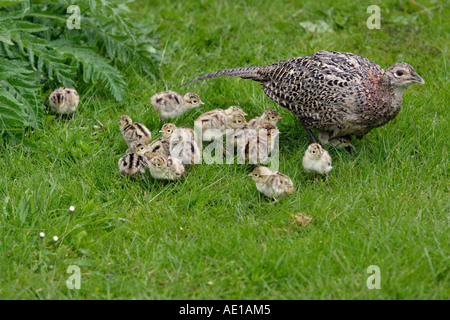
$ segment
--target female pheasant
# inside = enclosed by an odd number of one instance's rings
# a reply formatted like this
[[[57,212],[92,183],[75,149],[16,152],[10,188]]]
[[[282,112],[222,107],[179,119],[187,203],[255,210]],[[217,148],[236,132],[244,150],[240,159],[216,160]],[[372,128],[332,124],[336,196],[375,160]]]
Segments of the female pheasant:
[[[355,136],[360,139],[372,129],[382,126],[395,118],[401,109],[404,89],[409,85],[416,82],[424,85],[424,81],[409,64],[402,62],[394,64],[385,70],[376,64],[365,58],[352,53],[328,51],[320,51],[315,54],[283,60],[270,65],[246,67],[222,70],[199,77],[186,83],[185,85],[195,81],[224,76],[238,76],[245,79],[250,79],[263,83],[263,89],[267,96],[283,107],[288,109],[295,114],[306,131],[312,144],[317,142],[310,129],[317,130],[318,137],[322,145],[327,144],[332,139]]]

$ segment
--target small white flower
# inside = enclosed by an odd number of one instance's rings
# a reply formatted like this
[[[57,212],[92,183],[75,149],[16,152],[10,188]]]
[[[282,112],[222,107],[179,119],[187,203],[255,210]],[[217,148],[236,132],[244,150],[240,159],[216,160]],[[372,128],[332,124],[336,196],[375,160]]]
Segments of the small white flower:
[[[39,236],[42,238],[46,237],[45,236],[45,233],[44,232],[40,232]]]
[[[54,236],[53,239],[55,242],[58,241],[58,237],[56,236]]]
[[[74,212],[75,211],[75,207],[74,206],[70,206],[69,211]]]

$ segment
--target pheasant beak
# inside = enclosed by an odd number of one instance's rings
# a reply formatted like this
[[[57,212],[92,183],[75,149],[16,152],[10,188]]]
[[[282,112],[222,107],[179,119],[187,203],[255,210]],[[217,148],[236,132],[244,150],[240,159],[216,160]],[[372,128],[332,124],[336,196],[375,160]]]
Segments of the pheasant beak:
[[[356,153],[356,148],[352,145],[354,144],[350,144],[347,148],[346,146],[347,150],[348,148],[351,150],[349,150],[352,155],[355,155]]]
[[[253,176],[252,175],[252,173],[248,174],[249,177]]]
[[[165,131],[161,130],[160,129],[159,133],[163,133]]]
[[[425,82],[422,77],[421,77],[417,74],[415,74],[414,77],[414,81],[419,83],[421,84],[425,84]]]

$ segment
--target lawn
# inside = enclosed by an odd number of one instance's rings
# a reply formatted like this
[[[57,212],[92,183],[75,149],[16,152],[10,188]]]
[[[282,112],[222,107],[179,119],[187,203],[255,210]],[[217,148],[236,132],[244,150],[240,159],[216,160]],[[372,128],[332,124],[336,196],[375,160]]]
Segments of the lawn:
[[[179,1],[153,0],[132,3],[130,15],[156,29],[163,56],[155,79],[128,71],[126,103],[118,104],[101,85],[80,87],[81,104],[74,120],[47,120],[43,129],[27,133],[32,145],[5,144],[0,151],[0,299],[450,299],[449,180],[449,78],[450,8],[441,1],[376,1],[381,10],[381,29],[367,29],[369,1],[272,1],[262,0],[224,1]],[[386,68],[395,62],[406,61],[425,79],[425,85],[413,85],[405,91],[402,111],[394,120],[355,142],[356,155],[329,148],[334,167],[327,181],[306,175],[300,163],[309,141],[295,116],[265,96],[259,83],[237,78],[216,78],[179,88],[181,84],[200,75],[226,68],[268,64],[287,58],[311,54],[320,50],[354,52]],[[117,163],[127,147],[118,129],[118,118],[124,113],[145,124],[156,138],[161,126],[156,112],[148,102],[154,93],[164,90],[198,92],[206,104],[175,119],[175,124],[191,126],[200,113],[239,104],[249,115],[247,121],[267,109],[276,109],[283,118],[280,122],[280,171],[290,176],[294,182],[295,194],[274,202],[261,195],[248,175],[253,166],[234,164],[200,164],[189,167],[185,179],[170,183],[157,181],[148,176],[128,179],[119,174]],[[73,274],[66,272],[71,265],[78,266],[81,273],[80,289],[69,289],[65,281]],[[381,289],[369,289],[366,282],[371,274],[366,271],[372,265],[379,266]],[[303,226],[297,219],[301,216],[312,217],[311,222]],[[319,30],[311,31],[311,24],[322,26]]]

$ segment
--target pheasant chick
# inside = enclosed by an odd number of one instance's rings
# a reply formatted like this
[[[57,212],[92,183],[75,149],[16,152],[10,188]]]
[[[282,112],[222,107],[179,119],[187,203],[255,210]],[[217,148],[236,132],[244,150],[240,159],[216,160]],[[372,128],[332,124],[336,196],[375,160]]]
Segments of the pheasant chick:
[[[248,136],[247,137],[244,145],[238,145],[238,150],[244,150],[246,158],[248,158],[250,164],[265,163],[268,159],[269,154],[274,150],[276,143],[276,139],[280,133],[278,129],[273,125],[266,123],[257,126],[257,130],[249,129],[248,132],[256,131],[256,134]]]
[[[154,94],[150,99],[150,102],[154,107],[159,114],[161,122],[164,124],[165,120],[177,117],[192,109],[204,104],[198,95],[194,93],[189,92],[183,95],[183,96],[176,92],[172,91],[165,91]]]
[[[79,96],[76,90],[72,88],[64,87],[60,87],[52,92],[49,97],[49,104],[52,112],[64,115],[65,114],[73,114],[76,110],[78,106],[79,102]]]
[[[286,175],[279,172],[273,172],[266,167],[260,166],[254,169],[249,175],[255,181],[257,190],[269,198],[274,198],[281,197],[287,194],[294,194],[294,188],[292,180]]]
[[[146,169],[149,165],[145,156],[146,148],[144,144],[140,143],[139,147],[136,142],[132,147],[134,152],[127,153],[126,155],[119,159],[118,164],[120,173],[126,176],[132,176],[139,172],[139,173],[144,174]]]
[[[142,124],[137,122],[133,122],[131,118],[127,115],[122,115],[119,119],[119,128],[122,135],[124,139],[129,146],[133,141],[140,141],[144,143],[149,143],[152,139],[152,135],[150,131],[147,127]]]
[[[162,155],[160,156],[156,156],[152,158],[149,162],[149,166],[150,172],[153,178],[163,180],[176,180],[181,178],[185,173],[185,167],[182,162],[178,159],[171,156],[166,156]]]
[[[323,174],[327,175],[332,169],[332,162],[331,157],[328,152],[321,147],[318,143],[311,143],[308,147],[303,158],[303,166],[306,172],[311,173],[317,173],[323,175]]]
[[[250,128],[254,129],[259,125],[265,123],[272,124],[270,125],[276,126],[278,121],[282,119],[282,118],[278,113],[277,111],[273,110],[265,110],[261,116],[260,117],[256,117],[250,120],[247,127]]]

